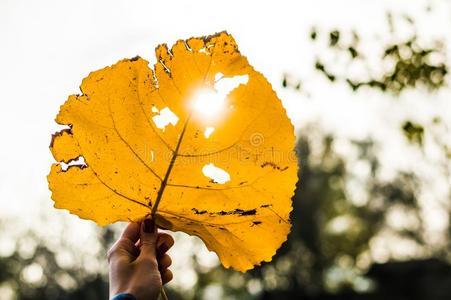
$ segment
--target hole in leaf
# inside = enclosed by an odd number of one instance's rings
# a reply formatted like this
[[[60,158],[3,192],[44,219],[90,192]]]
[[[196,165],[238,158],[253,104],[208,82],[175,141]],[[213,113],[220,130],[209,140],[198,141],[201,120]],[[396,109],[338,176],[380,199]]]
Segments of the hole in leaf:
[[[168,107],[166,107],[159,111],[159,115],[155,115],[152,119],[154,122],[157,128],[164,130],[167,125],[170,124],[174,126],[176,125],[179,119]],[[153,107],[152,108],[152,112],[158,112],[158,110],[155,106]]]
[[[209,163],[202,168],[202,171],[205,176],[212,179],[213,182],[216,183],[223,184],[229,181],[230,181],[230,177],[229,173],[222,169],[217,167],[212,163]]]
[[[83,156],[80,156],[76,158],[69,161],[68,163],[62,162],[59,163],[63,172],[67,171],[70,167],[75,166],[77,166],[81,168],[86,168],[87,166],[87,165]]]
[[[213,127],[207,127],[204,132],[205,139],[206,138],[208,139],[213,132],[214,132],[215,128]]]
[[[171,71],[166,65],[162,59],[161,60],[160,58],[159,63],[162,65],[165,72],[167,74],[170,76],[171,72]],[[172,53],[171,53],[168,48],[168,55],[172,57]]]
[[[247,84],[249,78],[248,75],[233,76],[232,78],[224,77],[222,73],[217,73],[215,76],[215,82],[214,87],[216,90],[218,94],[225,98],[232,90],[236,88],[241,84]]]
[[[222,73],[216,73],[215,78],[214,89],[202,89],[198,91],[193,99],[192,104],[193,109],[203,117],[208,118],[212,118],[216,116],[224,109],[227,96],[230,92],[236,88],[241,84],[247,84],[248,80],[248,75],[244,75],[236,76],[230,78],[224,77]]]

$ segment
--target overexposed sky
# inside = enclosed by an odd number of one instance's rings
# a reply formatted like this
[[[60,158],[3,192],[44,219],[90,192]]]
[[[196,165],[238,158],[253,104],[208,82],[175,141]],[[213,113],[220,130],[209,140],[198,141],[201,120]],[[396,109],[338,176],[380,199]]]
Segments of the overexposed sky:
[[[45,177],[53,160],[48,149],[51,133],[58,129],[53,119],[69,94],[79,93],[78,85],[89,72],[114,63],[121,58],[139,55],[154,63],[154,48],[160,43],[171,44],[180,38],[208,35],[225,29],[234,36],[241,51],[255,68],[263,73],[273,85],[297,128],[313,120],[322,120],[325,127],[341,135],[362,138],[370,134],[393,143],[393,151],[385,155],[386,162],[409,166],[414,158],[395,149],[399,136],[385,136],[406,117],[422,121],[436,114],[451,121],[451,106],[446,104],[450,89],[437,93],[431,101],[426,93],[412,92],[394,102],[386,96],[373,92],[355,95],[345,85],[331,85],[321,76],[313,71],[313,60],[322,49],[309,42],[308,33],[314,24],[319,29],[355,29],[364,36],[375,37],[388,33],[385,15],[388,9],[399,16],[404,13],[415,17],[420,35],[431,39],[449,36],[451,25],[451,7],[449,1],[374,0],[268,1],[130,1],[106,0],[96,1],[80,0],[76,1],[48,0],[37,1],[0,0],[0,163],[0,219],[8,217],[21,220],[20,225],[25,228],[33,227],[34,217],[48,214],[71,220],[75,236],[82,236],[89,226],[64,212],[53,210]],[[302,78],[311,97],[281,88],[281,79],[284,71]],[[433,11],[428,15],[423,13],[428,3],[432,3]],[[377,51],[377,44],[369,44],[369,51]]]

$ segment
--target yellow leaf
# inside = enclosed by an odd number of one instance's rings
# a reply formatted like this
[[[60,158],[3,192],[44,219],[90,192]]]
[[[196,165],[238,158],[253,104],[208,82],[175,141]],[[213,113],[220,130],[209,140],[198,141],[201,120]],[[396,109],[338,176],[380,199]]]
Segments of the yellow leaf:
[[[200,237],[209,249],[217,253],[223,265],[241,271],[250,269],[264,261],[269,261],[286,238],[290,228],[291,199],[297,178],[297,162],[294,150],[294,137],[293,128],[280,101],[266,79],[249,65],[247,59],[240,54],[232,36],[224,32],[212,36],[178,41],[170,51],[165,44],[156,48],[157,62],[152,70],[143,58],[124,59],[112,66],[93,72],[81,84],[82,95],[71,95],[61,109],[55,121],[71,128],[54,135],[50,149],[58,163],[53,164],[48,179],[55,207],[66,209],[82,218],[89,219],[103,225],[119,221],[140,221],[153,213],[158,226],[175,231],[181,231]],[[78,158],[84,158],[84,165],[65,165]]]

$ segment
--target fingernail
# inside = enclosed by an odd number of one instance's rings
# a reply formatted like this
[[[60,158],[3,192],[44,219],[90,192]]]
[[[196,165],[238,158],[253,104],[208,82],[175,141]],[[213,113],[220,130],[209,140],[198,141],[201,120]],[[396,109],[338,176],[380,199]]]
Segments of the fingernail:
[[[154,233],[155,231],[155,223],[153,219],[146,219],[145,218],[144,223],[143,231],[147,233]]]

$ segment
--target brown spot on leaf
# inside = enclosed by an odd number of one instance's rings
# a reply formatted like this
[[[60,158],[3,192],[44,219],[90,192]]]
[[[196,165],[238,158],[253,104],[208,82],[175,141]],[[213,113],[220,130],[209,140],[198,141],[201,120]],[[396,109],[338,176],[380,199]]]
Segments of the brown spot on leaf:
[[[283,171],[287,170],[288,168],[288,166],[282,167],[279,166],[273,162],[265,162],[260,166],[263,168],[269,166],[276,170]]]
[[[262,208],[267,208],[272,206],[272,204],[265,204],[260,206]]]
[[[210,215],[222,215],[220,216],[227,215],[233,215],[244,216],[255,215],[256,213],[256,209],[245,210],[237,208],[238,209],[236,209],[229,211],[223,211],[210,213]]]
[[[199,211],[198,209],[194,208],[192,208],[192,210],[195,214],[200,215],[207,213],[207,212],[208,211],[204,210]]]

